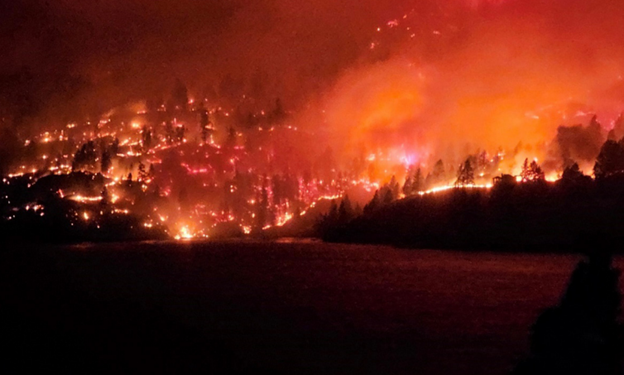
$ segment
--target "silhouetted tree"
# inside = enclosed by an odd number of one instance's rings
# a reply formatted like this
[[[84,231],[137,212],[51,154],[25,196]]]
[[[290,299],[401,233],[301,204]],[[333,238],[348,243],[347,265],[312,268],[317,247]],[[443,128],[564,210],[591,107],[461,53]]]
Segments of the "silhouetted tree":
[[[393,175],[390,182],[389,181],[389,186],[388,186],[391,192],[392,200],[395,200],[399,198],[399,194],[400,188],[395,176]]]
[[[404,184],[403,183],[402,191],[405,196],[409,196],[412,195],[413,187],[413,177],[408,171]]]
[[[335,225],[336,222],[337,224],[339,214],[338,211],[338,206],[335,199],[331,202],[330,208],[327,215],[329,225]]]
[[[362,212],[366,215],[373,213],[377,208],[381,205],[380,192],[379,190],[376,190],[373,197],[370,202],[366,204]]]
[[[152,133],[148,126],[147,125],[143,125],[141,132],[142,146],[145,151],[149,150],[151,148],[152,142]]]
[[[407,196],[411,196],[416,194],[424,188],[424,181],[420,167],[415,170],[411,166],[407,173],[405,182],[402,189],[403,193]]]
[[[228,133],[227,138],[225,144],[226,147],[232,149],[230,148],[234,148],[235,145],[236,147],[236,137],[237,139],[236,130],[235,131],[234,127],[230,126],[228,129]]]
[[[424,190],[425,181],[424,180],[422,173],[421,168],[418,168],[415,173],[413,178],[412,191],[412,195]]]
[[[199,122],[202,141],[205,143],[207,143],[211,136],[212,132],[211,124],[209,119],[209,115],[207,110],[203,108],[203,104],[199,112]]]
[[[142,162],[140,162],[138,168],[138,180],[142,182],[146,181],[147,177],[147,172],[145,166]]]
[[[110,155],[108,151],[104,151],[102,154],[100,161],[101,168],[101,172],[106,174],[109,170],[112,164]]]
[[[616,142],[612,140],[607,140],[602,146],[593,169],[595,177],[598,179],[604,178],[612,175],[624,172],[624,153],[623,140]]]
[[[474,184],[474,170],[471,161],[469,157],[464,163],[460,165],[457,175],[457,179],[454,185],[460,185],[462,186]]]
[[[386,189],[382,189],[383,193],[382,200],[382,204],[385,205],[392,203],[395,199],[394,198],[393,190],[388,187],[384,188]]]
[[[119,139],[116,137],[115,137],[111,145],[111,154],[116,155],[119,151]]]
[[[616,140],[621,139],[624,137],[624,113],[621,113],[614,123],[614,127],[611,130],[608,135],[608,139],[612,140]]]
[[[101,208],[107,208],[111,201],[110,193],[105,185],[102,190],[101,194],[102,200],[101,198],[100,204]]]
[[[342,224],[349,222],[354,216],[354,211],[348,195],[345,195],[341,202],[341,203],[338,210],[338,221],[341,225]]]
[[[81,148],[75,153],[73,162],[72,163],[72,171],[75,171],[83,169],[92,170],[96,169],[97,152],[94,141],[89,141],[81,146]]]
[[[354,213],[355,217],[358,217],[362,215],[363,214],[363,210],[359,203],[356,203],[356,205],[354,209]]]
[[[560,182],[563,186],[580,185],[584,185],[589,186],[592,181],[591,177],[584,174],[580,169],[577,163],[573,163],[572,165],[564,169],[561,177]]]
[[[564,170],[562,174],[562,179],[565,180],[569,180],[573,181],[578,179],[584,176],[579,167],[577,163],[573,163],[572,165],[564,169]]]
[[[438,184],[444,182],[445,176],[445,170],[444,165],[442,160],[440,158],[435,164],[431,173],[432,179],[432,183],[434,184]]]

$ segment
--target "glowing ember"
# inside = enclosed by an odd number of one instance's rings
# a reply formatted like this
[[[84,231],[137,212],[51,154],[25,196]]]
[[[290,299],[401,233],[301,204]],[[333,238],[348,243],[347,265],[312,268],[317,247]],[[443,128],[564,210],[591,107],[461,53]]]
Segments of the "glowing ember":
[[[194,236],[187,225],[185,225],[181,227],[179,232],[175,237],[176,240],[188,240],[193,238]]]
[[[77,195],[67,198],[69,199],[78,202],[85,203],[89,203],[98,202],[102,200],[102,196],[88,197],[86,196]]]

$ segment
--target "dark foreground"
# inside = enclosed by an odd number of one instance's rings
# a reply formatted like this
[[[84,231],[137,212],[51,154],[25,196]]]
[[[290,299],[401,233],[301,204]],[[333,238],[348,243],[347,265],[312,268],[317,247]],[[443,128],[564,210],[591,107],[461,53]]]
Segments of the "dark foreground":
[[[356,246],[316,243],[225,243],[162,243],[114,244],[57,248],[3,249],[0,258],[1,336],[4,344],[3,365],[26,372],[59,370],[72,373],[155,373],[382,374],[506,374],[528,351],[528,329],[543,309],[557,303],[579,256],[567,255],[509,254],[402,250],[377,246]],[[624,259],[618,258],[615,264],[622,268]]]

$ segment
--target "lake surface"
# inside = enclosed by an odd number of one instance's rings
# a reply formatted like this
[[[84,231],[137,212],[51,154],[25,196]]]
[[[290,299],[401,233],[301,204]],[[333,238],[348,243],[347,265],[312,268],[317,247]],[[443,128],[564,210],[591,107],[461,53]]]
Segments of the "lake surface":
[[[175,373],[198,370],[279,374],[506,374],[528,351],[528,332],[541,310],[557,303],[580,256],[417,250],[398,249],[384,246],[327,244],[318,242],[231,242],[169,242],[126,244],[83,245],[45,249],[24,249],[2,253],[2,301],[10,317],[3,325],[4,334],[16,341],[14,357],[25,351],[63,369],[69,360],[77,369],[107,372],[134,372]],[[620,257],[615,261],[621,269],[624,263]]]

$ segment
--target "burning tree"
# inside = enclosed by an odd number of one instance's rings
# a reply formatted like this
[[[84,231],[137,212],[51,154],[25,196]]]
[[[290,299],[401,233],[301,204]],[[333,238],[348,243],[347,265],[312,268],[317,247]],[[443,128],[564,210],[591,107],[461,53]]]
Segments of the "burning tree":
[[[595,177],[598,179],[604,178],[615,174],[624,172],[624,139],[617,142],[608,139],[602,146],[593,169]]]
[[[534,159],[530,164],[527,157],[523,163],[522,170],[520,175],[522,182],[526,182],[545,181],[545,175],[541,168]]]

